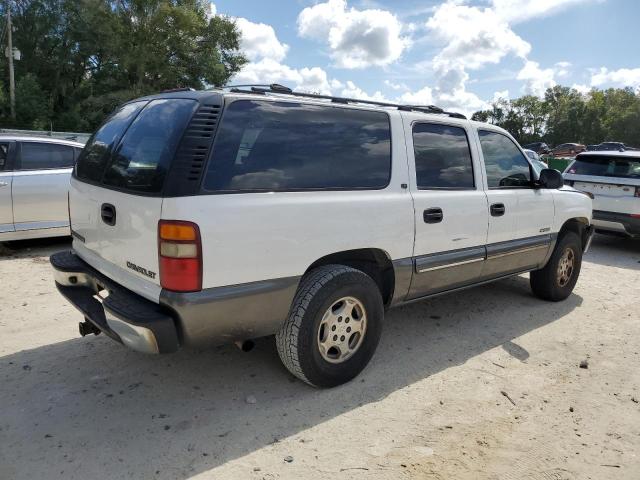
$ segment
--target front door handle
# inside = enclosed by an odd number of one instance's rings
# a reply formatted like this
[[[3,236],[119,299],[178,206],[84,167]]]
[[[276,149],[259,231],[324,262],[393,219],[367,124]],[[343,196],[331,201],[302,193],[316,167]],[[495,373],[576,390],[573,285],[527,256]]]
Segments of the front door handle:
[[[104,223],[111,226],[114,226],[116,222],[116,211],[114,206],[105,202],[101,207],[101,217]]]
[[[441,208],[429,208],[423,211],[423,219],[425,223],[433,224],[434,223],[440,223],[443,219],[443,212]]]
[[[490,206],[490,210],[491,216],[497,217],[499,216],[503,216],[505,213],[506,209],[504,204],[500,203],[495,203]]]

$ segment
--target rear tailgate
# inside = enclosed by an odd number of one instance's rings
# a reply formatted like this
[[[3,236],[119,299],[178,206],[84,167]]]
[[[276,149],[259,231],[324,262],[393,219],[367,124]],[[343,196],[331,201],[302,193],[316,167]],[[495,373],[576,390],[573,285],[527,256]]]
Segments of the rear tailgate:
[[[564,175],[565,180],[573,185],[575,189],[593,194],[593,205],[595,210],[628,214],[640,214],[640,157],[636,158],[628,155],[620,156],[604,153],[602,154],[584,154],[577,157],[575,162],[569,167]]]
[[[116,282],[152,301],[158,301],[161,289],[158,276],[157,225],[161,216],[162,198],[138,196],[114,191],[79,181],[72,177],[70,192],[70,204],[71,226],[74,237],[73,246],[78,255],[93,267]],[[115,214],[115,223],[111,226],[103,218],[102,207],[108,205]]]
[[[127,288],[150,300],[158,302],[161,290],[159,274],[158,243],[158,223],[162,215],[162,194],[164,181],[186,126],[198,106],[198,102],[191,99],[160,99],[133,102],[122,107],[96,132],[83,151],[78,161],[70,186],[70,213],[74,247],[79,256],[97,270]]]
[[[593,195],[593,206],[594,210],[633,214],[640,213],[640,198],[635,196],[637,187],[640,188],[640,180],[619,179],[604,177],[590,177],[579,175],[574,175],[568,174],[565,179],[573,182],[573,186],[576,190],[587,192]]]

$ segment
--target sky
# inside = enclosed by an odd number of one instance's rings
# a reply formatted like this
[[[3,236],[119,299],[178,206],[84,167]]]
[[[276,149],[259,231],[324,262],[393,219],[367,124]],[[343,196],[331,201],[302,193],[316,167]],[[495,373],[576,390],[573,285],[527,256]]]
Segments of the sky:
[[[527,94],[542,96],[547,87],[559,84],[587,92],[592,88],[627,87],[640,88],[640,0],[338,0],[216,0],[210,4],[211,14],[233,17],[242,34],[241,47],[250,61],[229,83],[279,83],[298,90],[358,98],[384,100],[410,104],[433,104],[468,114],[484,108],[498,98],[512,99]]]

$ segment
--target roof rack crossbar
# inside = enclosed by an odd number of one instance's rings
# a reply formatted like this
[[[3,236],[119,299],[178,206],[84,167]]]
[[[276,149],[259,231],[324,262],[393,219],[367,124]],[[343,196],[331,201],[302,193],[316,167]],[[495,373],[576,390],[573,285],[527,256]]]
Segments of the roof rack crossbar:
[[[467,119],[464,115],[459,113],[446,111],[441,108],[434,105],[406,105],[388,102],[373,100],[368,100],[311,93],[295,92],[291,88],[278,84],[262,85],[264,84],[252,85],[236,85],[221,87],[231,89],[232,92],[243,93],[254,93],[261,94],[272,93],[288,95],[299,97],[329,100],[335,103],[355,103],[396,108],[403,111],[417,111],[425,113],[438,114],[444,114],[456,118]],[[238,89],[250,87],[250,91]]]

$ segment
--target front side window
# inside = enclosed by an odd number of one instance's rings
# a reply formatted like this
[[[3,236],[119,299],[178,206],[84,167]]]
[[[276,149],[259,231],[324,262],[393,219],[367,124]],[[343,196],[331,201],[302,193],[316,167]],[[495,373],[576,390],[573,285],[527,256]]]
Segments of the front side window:
[[[71,168],[74,163],[74,157],[73,148],[68,146],[48,143],[22,142],[20,150],[20,160],[19,164],[21,170],[51,169],[60,168]]]
[[[287,102],[271,102],[248,100],[237,100],[226,107],[203,184],[204,190],[220,192],[355,189],[380,189],[389,184],[391,171],[391,143],[389,119],[387,113]]]
[[[416,123],[413,128],[413,138],[417,185],[418,189],[474,189],[474,184],[473,170],[469,144],[465,130],[459,127],[438,124]]]
[[[484,130],[479,130],[479,135],[487,177],[488,188],[506,188],[531,187],[531,172],[529,163],[521,152],[512,140],[503,134]]]

